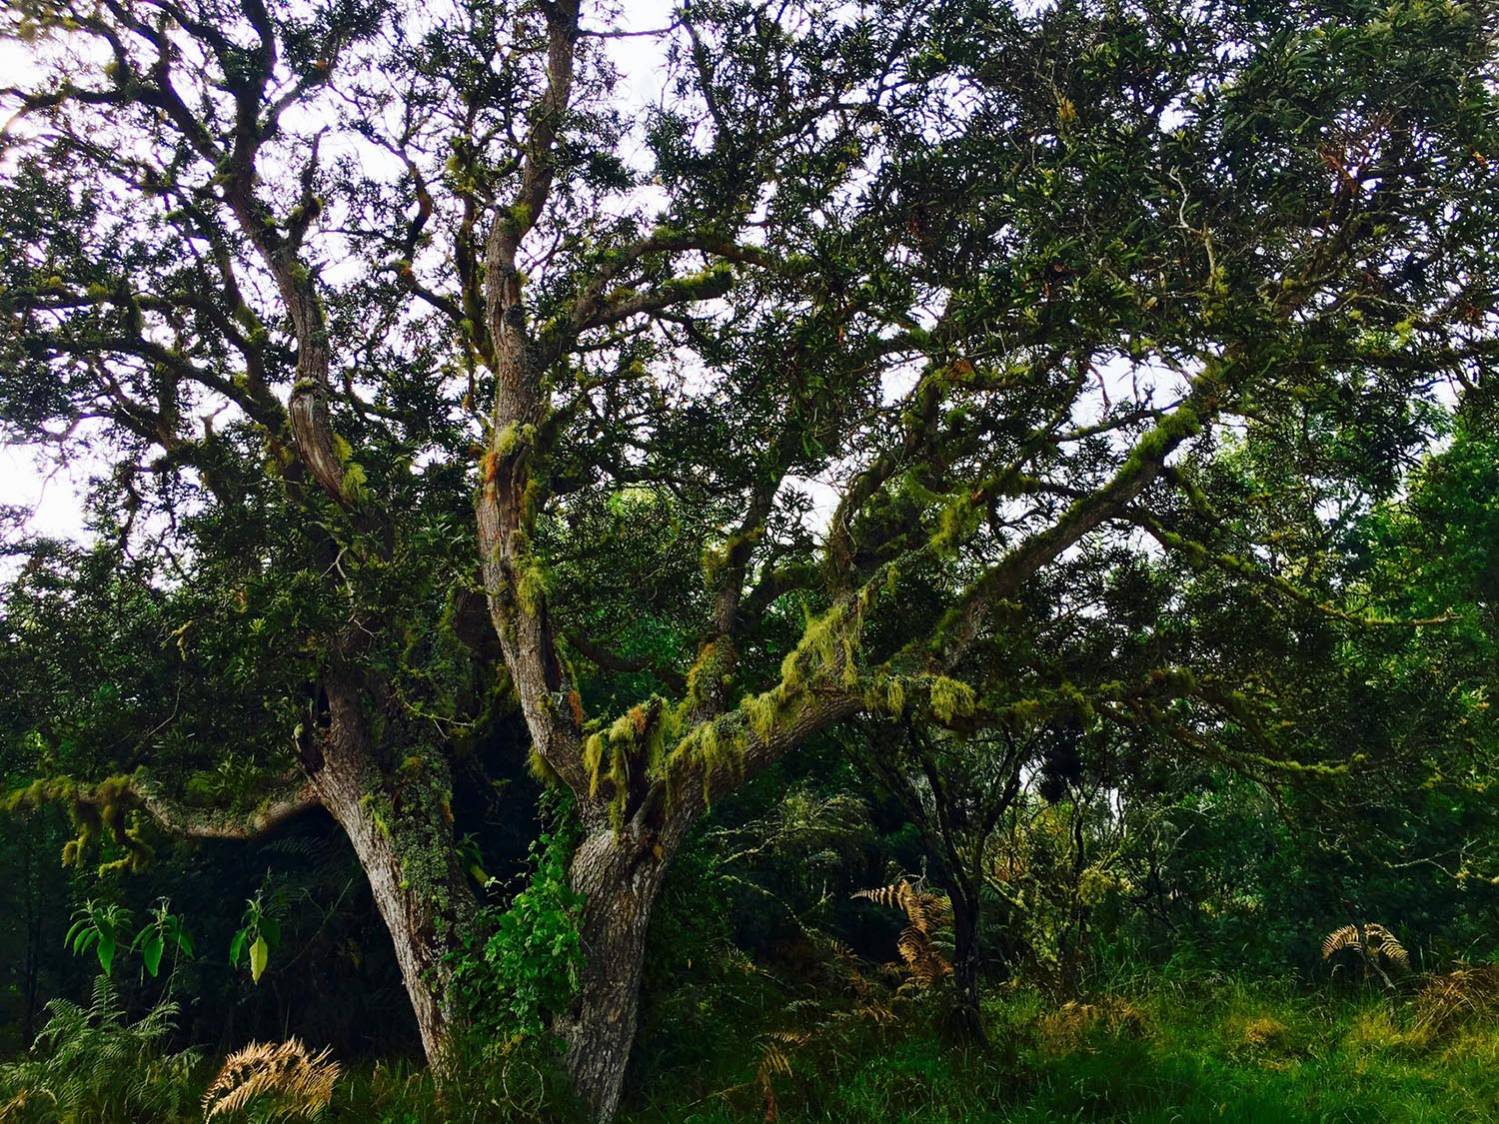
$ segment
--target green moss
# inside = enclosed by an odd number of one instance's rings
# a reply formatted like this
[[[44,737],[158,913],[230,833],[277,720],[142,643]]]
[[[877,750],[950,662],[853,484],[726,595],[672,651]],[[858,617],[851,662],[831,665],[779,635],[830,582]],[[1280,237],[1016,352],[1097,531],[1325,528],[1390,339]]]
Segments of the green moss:
[[[727,680],[730,662],[718,644],[710,642],[703,645],[697,658],[689,669],[686,679],[686,704],[690,711],[698,709],[718,697],[724,688],[728,686]]]
[[[516,599],[522,610],[529,615],[535,615],[540,612],[542,601],[546,593],[546,584],[544,572],[540,564],[533,560],[522,568],[516,587]]]
[[[739,709],[744,715],[749,728],[759,740],[768,741],[773,734],[781,700],[781,690],[777,689],[757,695],[747,695],[741,701]]]
[[[956,718],[972,716],[976,707],[976,696],[971,686],[960,681],[939,675],[929,677],[928,686],[931,711],[940,722],[950,725]]]
[[[536,442],[536,427],[531,424],[519,424],[511,421],[495,434],[492,444],[492,451],[495,457],[506,458],[522,448],[534,446]]]
[[[559,775],[542,754],[533,745],[528,754],[528,771],[533,778],[545,786],[551,787],[559,784],[561,779]]]
[[[133,776],[116,774],[91,785],[83,785],[66,776],[39,779],[0,800],[0,811],[10,812],[34,810],[48,804],[58,804],[65,808],[76,833],[62,848],[63,865],[79,865],[96,842],[105,840],[122,849],[122,856],[101,864],[101,871],[129,868],[133,871],[142,870],[154,855],[154,850],[143,838],[141,826],[136,820],[142,802]]]
[[[886,687],[886,709],[892,716],[899,716],[903,713],[905,706],[905,686],[899,677],[891,677],[888,681]]]
[[[607,737],[601,733],[595,733],[584,740],[582,755],[583,765],[590,778],[589,797],[597,797],[601,765]]]
[[[346,465],[340,487],[341,493],[346,501],[356,504],[364,502],[368,497],[367,476],[362,466],[357,463],[350,463]]]

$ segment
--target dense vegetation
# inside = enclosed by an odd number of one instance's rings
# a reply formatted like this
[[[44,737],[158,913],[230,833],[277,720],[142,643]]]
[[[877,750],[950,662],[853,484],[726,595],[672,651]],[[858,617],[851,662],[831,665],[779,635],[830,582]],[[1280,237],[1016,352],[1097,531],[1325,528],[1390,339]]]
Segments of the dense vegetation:
[[[578,0],[15,0],[0,19],[15,68],[0,96],[0,420],[6,439],[89,476],[87,536],[46,540],[6,509],[0,629],[0,1120],[610,1120],[1491,1119],[1499,1110],[1499,735],[1489,703],[1499,662],[1498,6],[1449,0],[828,3],[694,0],[647,26]]]

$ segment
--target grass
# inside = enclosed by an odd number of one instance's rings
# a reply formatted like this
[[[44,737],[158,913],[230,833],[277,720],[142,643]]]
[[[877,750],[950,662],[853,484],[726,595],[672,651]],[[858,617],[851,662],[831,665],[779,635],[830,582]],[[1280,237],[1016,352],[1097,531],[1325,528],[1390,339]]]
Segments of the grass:
[[[1057,1124],[1069,1121],[1186,1124],[1193,1122],[1371,1122],[1451,1124],[1499,1119],[1499,994],[1473,990],[1441,1020],[1411,996],[1393,998],[1368,992],[1299,990],[1287,983],[1216,976],[1155,975],[1116,981],[1105,991],[1062,1006],[1024,989],[1000,990],[989,997],[985,1012],[991,1043],[986,1049],[962,1045],[945,1033],[936,1001],[905,1004],[894,1023],[849,1017],[785,1048],[788,1067],[769,1076],[774,1114],[758,1071],[764,1032],[786,1026],[782,1012],[711,1036],[711,1048],[663,1065],[660,1042],[636,1072],[620,1124],[716,1124],[769,1120],[815,1124],[942,1124]],[[360,1067],[338,1082],[326,1120],[393,1123],[581,1121],[558,1076],[554,1058],[491,1046],[472,1057],[454,1091],[439,1102],[429,1075],[409,1062]],[[18,1091],[0,1089],[0,1120],[26,1122],[58,1119],[40,1093],[23,1105],[5,1103]],[[193,1089],[182,1088],[182,1104],[197,1104]],[[191,1109],[171,1119],[198,1119]]]
[[[1127,1121],[1131,1124],[1202,1122],[1454,1122],[1499,1120],[1499,1024],[1472,1019],[1438,1036],[1417,1027],[1408,1003],[1375,995],[1301,995],[1283,985],[1220,979],[1148,982],[1065,1009],[1050,1008],[1032,993],[996,996],[986,1010],[995,1043],[988,1051],[954,1047],[930,1027],[895,1026],[795,1068],[791,1078],[777,1080],[777,1107],[781,1121],[1037,1124],[1065,1121]],[[703,1102],[670,1095],[628,1118],[634,1123],[722,1124],[764,1117],[764,1101],[753,1086]]]

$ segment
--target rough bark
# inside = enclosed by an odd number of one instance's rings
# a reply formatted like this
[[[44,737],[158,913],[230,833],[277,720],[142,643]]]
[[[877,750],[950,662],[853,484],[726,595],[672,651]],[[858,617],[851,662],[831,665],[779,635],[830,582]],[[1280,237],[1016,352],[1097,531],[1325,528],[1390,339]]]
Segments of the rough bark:
[[[327,731],[306,763],[319,798],[347,836],[370,885],[374,900],[391,938],[427,1060],[434,1071],[442,1075],[451,1063],[456,1017],[450,967],[446,956],[474,907],[473,897],[449,847],[442,856],[445,869],[435,883],[414,877],[402,853],[431,844],[418,839],[402,837],[413,833],[398,820],[383,820],[379,814],[383,778],[376,769],[363,716],[351,690],[329,691],[330,717]]]
[[[606,825],[590,833],[579,846],[572,863],[572,887],[588,896],[581,925],[585,961],[573,1012],[559,1027],[567,1043],[566,1063],[576,1088],[597,1121],[612,1120],[619,1103],[638,1020],[639,996],[651,914],[668,866],[669,854],[660,841],[650,842],[627,833],[617,836]]]

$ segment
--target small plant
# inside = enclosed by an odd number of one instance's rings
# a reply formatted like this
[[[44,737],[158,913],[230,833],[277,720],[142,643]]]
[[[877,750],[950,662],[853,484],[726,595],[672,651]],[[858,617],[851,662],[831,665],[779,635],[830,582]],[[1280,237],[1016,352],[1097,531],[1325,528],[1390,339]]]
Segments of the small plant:
[[[576,990],[583,956],[579,928],[583,898],[571,889],[567,869],[576,833],[564,812],[552,811],[558,827],[543,832],[531,848],[532,873],[529,881],[504,910],[486,910],[479,925],[493,928],[478,957],[463,958],[456,967],[460,985],[480,1021],[505,1042],[542,1038],[552,1017],[566,1009]]]
[[[939,931],[951,922],[950,906],[944,897],[919,888],[905,879],[886,886],[857,892],[852,895],[855,899],[865,899],[887,907],[901,910],[906,916],[908,924],[897,939],[897,952],[911,980],[919,986],[929,986],[953,971],[952,965],[939,949],[937,939]]]
[[[247,900],[242,926],[236,932],[231,940],[229,955],[231,965],[238,967],[242,957],[248,956],[248,962],[253,982],[257,984],[268,963],[270,952],[280,943],[280,923],[271,913],[266,901],[265,890],[263,886],[253,898]]]
[[[64,945],[71,948],[74,955],[80,955],[90,949],[94,950],[103,973],[107,976],[111,973],[115,956],[130,920],[130,912],[118,904],[100,902],[90,899],[75,912],[75,920],[65,936]]]
[[[182,918],[171,912],[169,899],[161,898],[151,912],[149,921],[136,935],[131,944],[131,949],[140,953],[146,971],[153,979],[157,976],[164,952],[171,948],[177,954],[191,957],[193,953],[193,943],[183,924]]]
[[[109,975],[100,975],[95,981],[92,999],[87,1008],[59,998],[47,1003],[48,1018],[28,1056],[0,1067],[0,1120],[26,1119],[27,1105],[45,1106],[44,1119],[73,1121],[162,1120],[175,1118],[190,1101],[189,1084],[199,1057],[196,1050],[165,1054],[162,1047],[175,1026],[178,1004],[163,1000],[135,1023],[128,1023]]]
[[[331,1059],[329,1048],[314,1053],[296,1037],[279,1044],[253,1043],[228,1057],[203,1096],[204,1120],[232,1116],[256,1101],[264,1102],[276,1117],[312,1119],[322,1113],[330,1103],[334,1086],[341,1073],[341,1066]]]

